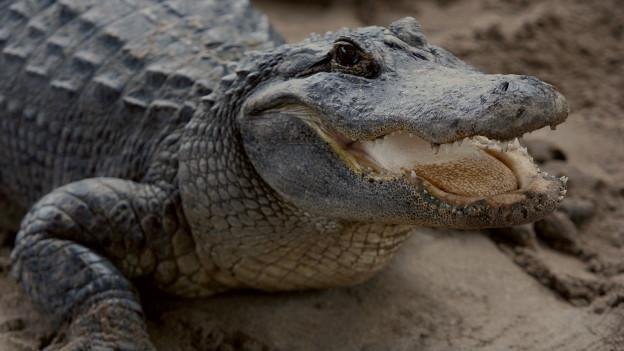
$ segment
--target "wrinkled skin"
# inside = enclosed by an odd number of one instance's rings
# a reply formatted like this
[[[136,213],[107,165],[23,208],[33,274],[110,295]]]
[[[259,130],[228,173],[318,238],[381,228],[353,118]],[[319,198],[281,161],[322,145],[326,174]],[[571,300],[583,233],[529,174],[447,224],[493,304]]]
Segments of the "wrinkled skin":
[[[10,207],[24,212],[12,257],[12,272],[39,307],[65,324],[65,332],[58,334],[49,350],[117,349],[150,350],[141,307],[130,281],[141,276],[171,294],[193,297],[206,296],[231,289],[294,290],[350,285],[368,279],[387,263],[415,225],[463,228],[504,227],[536,220],[554,210],[565,192],[563,181],[537,171],[519,161],[518,184],[510,168],[496,177],[514,177],[506,190],[468,196],[443,191],[415,173],[367,173],[341,147],[366,142],[401,130],[435,146],[478,135],[496,139],[509,139],[541,127],[561,123],[567,115],[566,101],[550,86],[533,77],[481,74],[440,48],[428,44],[414,18],[403,19],[386,28],[370,27],[313,37],[299,44],[284,45],[262,16],[252,10],[246,1],[179,1],[176,6],[142,0],[150,11],[139,11],[141,4],[77,1],[32,3],[14,1],[2,19],[8,25],[0,44],[5,46],[0,64],[0,151],[0,192]],[[32,36],[30,22],[49,24],[50,36]],[[480,151],[479,158],[499,167],[505,164]],[[514,153],[520,159],[531,163],[519,150]],[[461,165],[458,175],[474,169]]]

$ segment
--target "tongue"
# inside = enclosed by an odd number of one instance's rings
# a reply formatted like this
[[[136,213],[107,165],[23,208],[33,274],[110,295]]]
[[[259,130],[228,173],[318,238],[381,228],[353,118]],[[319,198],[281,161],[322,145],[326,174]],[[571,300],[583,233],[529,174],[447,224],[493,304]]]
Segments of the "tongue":
[[[511,170],[503,163],[485,152],[473,154],[470,158],[455,159],[451,162],[422,165],[417,165],[414,170],[418,176],[428,181],[437,187],[446,192],[464,196],[490,196],[515,190],[519,187],[515,176]]]
[[[515,190],[518,186],[516,177],[510,169],[502,162],[482,150],[469,141],[449,145],[444,143],[439,151],[433,150],[430,143],[418,137],[409,135],[405,133],[394,133],[380,140],[374,141],[363,141],[355,144],[352,151],[366,155],[368,160],[382,169],[395,173],[401,173],[411,170],[437,187],[449,193],[466,196],[489,196]]]

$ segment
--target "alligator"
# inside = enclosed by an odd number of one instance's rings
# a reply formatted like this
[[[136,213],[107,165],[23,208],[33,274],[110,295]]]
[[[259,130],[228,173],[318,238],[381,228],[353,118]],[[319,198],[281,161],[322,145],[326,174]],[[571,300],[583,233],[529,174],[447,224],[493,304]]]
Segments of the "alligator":
[[[11,259],[12,273],[37,306],[62,326],[46,350],[152,350],[134,280],[141,279],[169,294],[186,297],[202,297],[234,289],[281,291],[347,286],[364,281],[383,268],[415,226],[467,229],[502,227],[535,221],[554,211],[565,194],[565,180],[541,172],[517,138],[533,130],[562,123],[568,115],[567,101],[554,87],[531,76],[482,73],[426,39],[417,21],[407,16],[385,27],[373,26],[312,35],[301,43],[287,44],[266,19],[245,0],[0,0],[0,213],[17,213],[20,220],[8,221],[17,233]]]

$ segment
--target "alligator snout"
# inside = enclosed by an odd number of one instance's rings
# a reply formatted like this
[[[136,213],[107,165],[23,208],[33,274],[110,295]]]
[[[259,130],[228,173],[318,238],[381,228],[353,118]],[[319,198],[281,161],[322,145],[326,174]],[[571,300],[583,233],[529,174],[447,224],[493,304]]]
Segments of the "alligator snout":
[[[292,104],[305,106],[315,111],[321,124],[353,140],[372,140],[395,131],[402,130],[416,135],[434,144],[450,143],[468,137],[479,135],[498,140],[507,140],[546,126],[554,126],[563,122],[569,113],[566,99],[551,85],[531,76],[517,75],[484,74],[468,69],[447,67],[432,63],[422,63],[418,66],[411,62],[405,62],[385,71],[377,79],[366,79],[326,73],[322,73],[301,79],[280,82],[258,92],[246,106],[249,111],[260,111],[280,105]]]
[[[387,73],[384,79],[370,84],[362,83],[352,87],[345,87],[343,82],[332,84],[326,82],[310,85],[301,89],[291,85],[289,93],[310,89],[301,99],[306,105],[314,107],[323,112],[324,123],[353,139],[373,139],[400,129],[415,134],[432,143],[443,144],[478,135],[500,140],[507,140],[546,126],[558,125],[567,118],[568,108],[565,98],[551,85],[531,76],[487,74],[438,66],[432,66],[425,69],[405,69]],[[320,88],[331,98],[324,100],[309,98]],[[322,77],[328,81],[332,77]]]
[[[465,128],[473,129],[473,134],[484,135],[498,139],[510,139],[531,131],[548,125],[553,126],[560,124],[565,120],[568,114],[568,105],[565,98],[551,85],[531,76],[509,75],[493,75],[494,87],[488,94],[482,94],[479,98],[481,106],[473,111],[473,117],[466,120]]]

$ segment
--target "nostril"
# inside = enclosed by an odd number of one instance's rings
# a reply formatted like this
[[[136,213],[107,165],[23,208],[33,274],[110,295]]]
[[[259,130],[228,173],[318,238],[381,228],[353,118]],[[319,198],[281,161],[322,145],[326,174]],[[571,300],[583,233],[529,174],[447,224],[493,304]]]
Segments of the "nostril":
[[[509,83],[508,82],[504,82],[499,85],[499,90],[503,92],[506,92],[507,91],[509,87]]]

